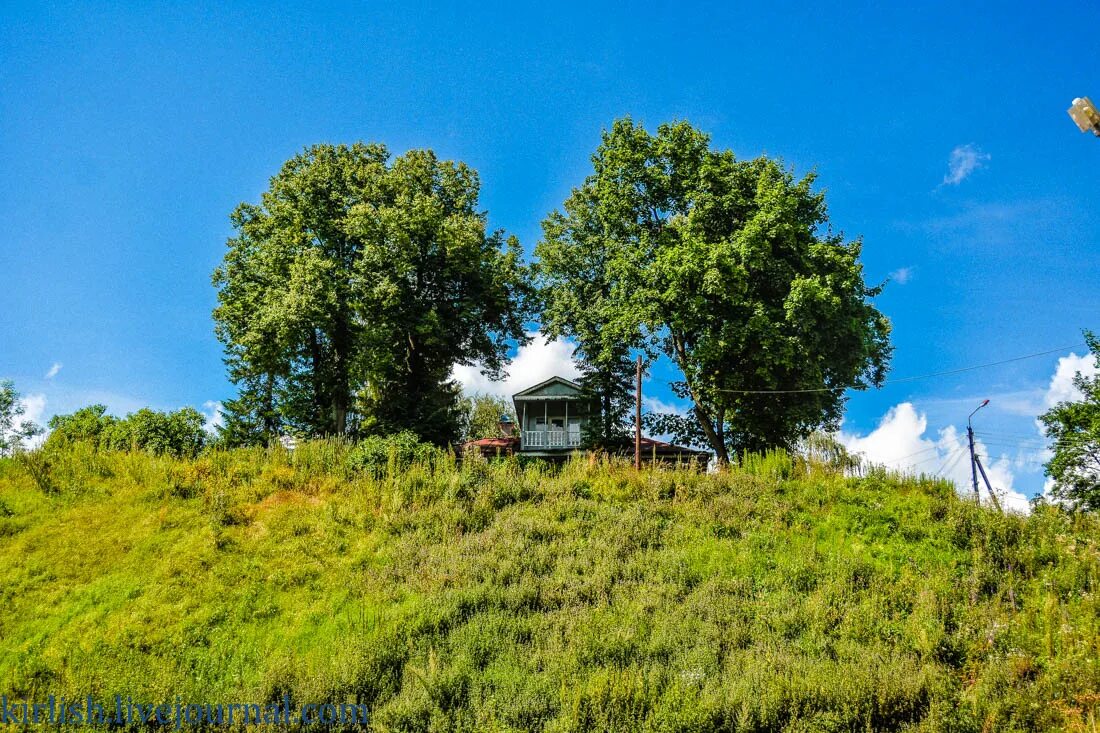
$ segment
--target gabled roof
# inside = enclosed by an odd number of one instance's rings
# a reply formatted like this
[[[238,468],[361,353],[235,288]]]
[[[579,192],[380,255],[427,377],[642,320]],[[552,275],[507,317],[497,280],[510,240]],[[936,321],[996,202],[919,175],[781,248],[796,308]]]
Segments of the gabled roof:
[[[534,396],[548,387],[554,384],[560,384],[566,386],[577,393],[582,391],[581,385],[559,376],[554,376],[546,380],[513,395],[513,399]],[[568,395],[559,395],[563,397]]]

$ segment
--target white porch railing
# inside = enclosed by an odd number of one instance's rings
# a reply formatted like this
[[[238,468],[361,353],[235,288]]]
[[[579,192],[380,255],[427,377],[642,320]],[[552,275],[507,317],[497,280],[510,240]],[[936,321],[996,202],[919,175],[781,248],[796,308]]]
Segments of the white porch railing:
[[[571,433],[563,431],[538,431],[524,430],[522,436],[522,442],[521,449],[536,448],[572,448],[579,447],[581,443],[581,437],[579,433]]]

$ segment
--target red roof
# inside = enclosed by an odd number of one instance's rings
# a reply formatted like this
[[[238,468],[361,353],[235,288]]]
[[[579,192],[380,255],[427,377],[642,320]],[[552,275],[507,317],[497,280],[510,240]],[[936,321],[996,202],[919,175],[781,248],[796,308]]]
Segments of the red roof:
[[[512,437],[486,438],[466,442],[462,445],[469,446],[474,446],[492,448],[505,448],[518,446],[519,442],[519,438],[514,436]]]
[[[506,437],[485,438],[466,442],[462,444],[464,448],[476,447],[484,452],[507,451],[518,451],[520,441],[518,436]],[[705,451],[687,448],[656,439],[643,436],[640,441],[643,452],[653,450],[703,454]],[[624,444],[624,448],[633,449],[633,441]]]

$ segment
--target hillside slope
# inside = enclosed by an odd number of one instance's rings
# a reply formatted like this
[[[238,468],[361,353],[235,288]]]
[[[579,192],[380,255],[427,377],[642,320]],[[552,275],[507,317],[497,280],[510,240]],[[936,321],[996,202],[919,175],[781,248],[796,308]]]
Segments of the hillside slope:
[[[659,730],[664,731],[1095,730],[1100,712],[1100,559],[1098,521],[1042,508],[1030,517],[1003,517],[959,500],[946,483],[881,475],[855,480],[772,456],[719,476],[576,462],[555,473],[514,463],[414,466],[376,478],[346,472],[344,446],[320,442],[285,451],[239,450],[182,462],[139,454],[96,454],[80,447],[33,465],[38,481],[16,460],[0,460],[0,692],[12,699],[128,695],[144,701],[259,702],[290,696],[296,701],[369,703],[376,730]]]

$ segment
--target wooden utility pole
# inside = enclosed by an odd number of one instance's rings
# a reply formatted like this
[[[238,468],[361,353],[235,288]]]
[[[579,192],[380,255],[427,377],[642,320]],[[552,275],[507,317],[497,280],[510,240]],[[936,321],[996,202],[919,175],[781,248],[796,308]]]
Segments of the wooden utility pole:
[[[636,404],[635,427],[635,468],[640,471],[641,465],[641,426],[642,404],[642,356],[638,355],[636,363]]]

